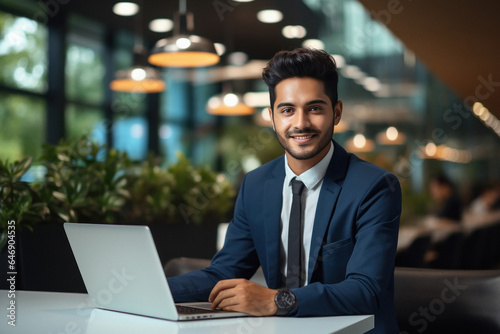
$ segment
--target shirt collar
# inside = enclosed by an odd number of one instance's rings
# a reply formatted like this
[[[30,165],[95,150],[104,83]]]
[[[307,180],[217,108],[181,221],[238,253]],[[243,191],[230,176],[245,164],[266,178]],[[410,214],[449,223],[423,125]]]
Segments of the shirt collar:
[[[290,185],[291,181],[294,177],[303,182],[307,189],[310,190],[317,186],[324,177],[325,175],[334,151],[334,145],[332,141],[330,148],[328,152],[322,160],[299,176],[298,176],[289,168],[287,157],[285,153],[285,184]]]

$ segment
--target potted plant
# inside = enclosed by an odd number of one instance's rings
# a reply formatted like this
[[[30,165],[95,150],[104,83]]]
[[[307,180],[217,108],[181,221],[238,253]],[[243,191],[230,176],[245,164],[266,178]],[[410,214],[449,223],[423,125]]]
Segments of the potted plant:
[[[217,173],[204,166],[194,167],[183,154],[179,153],[177,162],[165,168],[160,168],[160,163],[151,157],[146,161],[129,171],[129,203],[125,207],[129,209],[128,216],[132,224],[149,224],[155,239],[160,258],[164,263],[173,258],[181,256],[204,258],[211,258],[216,252],[217,227],[219,223],[226,222],[233,205],[235,193],[232,187],[223,174]]]
[[[193,167],[183,154],[178,154],[178,162],[165,168],[160,168],[160,163],[151,157],[144,163],[132,163],[126,153],[108,149],[83,137],[77,140],[61,141],[59,145],[46,145],[40,161],[47,171],[43,181],[29,184],[20,180],[32,164],[31,157],[14,164],[1,163],[0,192],[2,222],[0,226],[0,239],[5,241],[8,219],[15,219],[19,227],[18,246],[19,269],[18,288],[33,290],[66,291],[84,291],[84,287],[62,226],[65,221],[80,222],[150,225],[161,259],[164,263],[173,257],[184,256],[209,258],[215,253],[217,228],[218,223],[226,221],[226,215],[233,205],[234,191],[223,175],[216,173],[205,167]]]

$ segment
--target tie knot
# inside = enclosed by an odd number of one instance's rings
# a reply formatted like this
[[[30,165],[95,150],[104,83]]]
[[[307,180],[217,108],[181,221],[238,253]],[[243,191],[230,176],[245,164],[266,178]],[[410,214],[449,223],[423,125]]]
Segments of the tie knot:
[[[295,178],[291,180],[292,184],[292,191],[293,195],[301,195],[302,192],[304,188],[304,184],[302,181],[296,180]]]

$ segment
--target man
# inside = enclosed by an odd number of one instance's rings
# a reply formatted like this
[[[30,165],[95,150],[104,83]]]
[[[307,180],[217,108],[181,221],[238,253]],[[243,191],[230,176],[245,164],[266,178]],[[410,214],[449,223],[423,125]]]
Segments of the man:
[[[453,224],[460,223],[462,216],[462,204],[458,196],[454,185],[448,177],[444,174],[437,174],[430,181],[429,187],[431,195],[437,204],[436,210],[434,215],[439,219],[439,223],[446,224]]]
[[[348,153],[332,139],[334,126],[339,123],[342,113],[342,103],[337,97],[338,76],[334,60],[324,51],[308,49],[278,52],[263,71],[263,77],[269,88],[271,100],[270,113],[277,138],[285,150],[285,155],[266,164],[247,174],[242,182],[233,217],[228,229],[223,249],[215,255],[210,267],[168,280],[174,297],[179,302],[209,300],[214,308],[244,312],[254,315],[321,316],[328,315],[375,314],[375,333],[398,333],[393,304],[393,276],[401,203],[401,195],[398,181],[393,175]],[[262,287],[248,280],[261,265],[269,288]],[[294,200],[297,195],[302,208],[297,212]],[[303,190],[300,195],[292,193],[292,185]],[[299,232],[299,247],[292,246]],[[300,227],[290,229],[301,218]]]

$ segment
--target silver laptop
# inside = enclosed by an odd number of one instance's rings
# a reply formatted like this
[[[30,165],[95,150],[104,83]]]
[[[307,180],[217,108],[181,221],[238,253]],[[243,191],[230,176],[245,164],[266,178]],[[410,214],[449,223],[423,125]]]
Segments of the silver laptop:
[[[175,304],[164,273],[150,230],[147,226],[136,226],[64,223],[64,227],[70,244],[92,304],[98,308],[172,320],[191,320],[247,316],[245,313],[231,312],[210,309],[210,303],[187,303]]]

